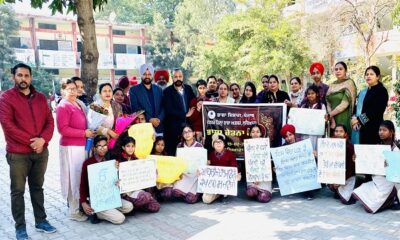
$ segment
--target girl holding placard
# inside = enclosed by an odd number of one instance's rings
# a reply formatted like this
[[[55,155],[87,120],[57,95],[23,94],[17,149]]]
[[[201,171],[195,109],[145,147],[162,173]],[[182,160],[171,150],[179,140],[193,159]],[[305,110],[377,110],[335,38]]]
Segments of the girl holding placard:
[[[173,188],[173,197],[184,199],[185,202],[192,204],[197,202],[199,195],[197,192],[197,181],[198,177],[197,177],[196,173],[183,173],[180,180],[176,181]],[[177,146],[177,148],[203,148],[203,145],[195,140],[195,132],[193,128],[189,125],[185,125],[182,131],[182,140]]]
[[[265,181],[263,182],[247,182],[247,184],[246,195],[251,198],[255,198],[258,201],[262,203],[266,203],[270,201],[272,197],[272,182],[270,181]],[[256,124],[250,127],[250,137],[253,138],[260,138],[264,136],[260,126]]]
[[[237,165],[236,156],[230,150],[226,149],[226,139],[225,135],[216,133],[212,137],[212,146],[214,149],[214,151],[210,152],[208,156],[208,165],[214,166],[231,167],[238,167]],[[216,194],[212,194],[204,193],[202,199],[204,203],[209,204],[213,202],[222,195]],[[223,196],[223,202],[227,204],[227,196]],[[237,176],[238,176],[238,181],[240,181],[241,177],[240,171]]]
[[[137,191],[129,192],[122,195],[124,199],[132,203],[135,210],[142,210],[146,212],[158,212],[160,208],[160,204],[155,200],[149,192],[142,190]],[[138,160],[134,153],[135,151],[135,145],[136,143],[134,138],[127,136],[122,141],[122,146],[120,150],[120,156],[117,162],[123,162],[127,161]]]
[[[375,213],[379,211],[389,207],[393,205],[397,192],[394,183],[387,180],[385,176],[372,175],[372,181],[367,182],[362,184],[361,186],[354,190],[353,195],[354,198],[362,203],[366,211],[370,213]],[[380,124],[379,131],[379,135],[381,142],[380,144],[387,145],[391,146],[392,151],[399,151],[394,141],[395,139],[395,130],[394,125],[390,120],[385,120]]]
[[[301,108],[315,109],[324,110],[326,111],[326,105],[322,103],[318,87],[314,85],[311,85],[311,86],[307,88],[305,96],[306,96],[306,100],[305,101],[301,106]],[[322,137],[323,136],[312,135],[298,134],[301,140],[307,139],[308,138],[310,139],[313,146],[313,150],[317,152],[317,146],[318,138]]]

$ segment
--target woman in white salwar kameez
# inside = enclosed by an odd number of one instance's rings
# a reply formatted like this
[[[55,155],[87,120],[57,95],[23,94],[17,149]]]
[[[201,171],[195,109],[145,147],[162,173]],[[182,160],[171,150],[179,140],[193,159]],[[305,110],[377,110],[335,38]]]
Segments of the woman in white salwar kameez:
[[[353,192],[353,197],[358,200],[363,204],[366,211],[370,213],[375,213],[386,208],[391,207],[395,199],[397,192],[394,183],[387,180],[385,176],[372,175],[372,181],[364,183]],[[381,140],[381,144],[387,145],[391,146],[392,151],[400,151],[394,143],[395,135],[395,131],[393,123],[390,121],[386,120],[381,123],[379,130],[379,136]]]
[[[248,197],[257,199],[259,202],[266,203],[270,201],[272,197],[272,182],[270,181],[264,181],[260,182],[247,182],[247,185],[246,194]],[[261,126],[256,124],[256,125],[251,126],[250,131],[250,137],[253,138],[260,138],[264,136],[265,136],[265,130],[263,134],[262,127]]]
[[[57,113],[56,117],[58,130],[61,136],[60,141],[60,171],[61,191],[62,195],[68,202],[68,209],[69,217],[71,220],[84,221],[88,218],[84,214],[79,211],[79,191],[82,167],[82,165],[85,159],[85,149],[86,137],[94,137],[94,132],[87,128],[86,116],[84,111],[85,107],[81,105],[81,101],[77,101],[77,89],[76,84],[71,80],[69,79],[62,82],[61,89],[63,96],[63,98],[57,107]]]
[[[199,198],[199,194],[197,192],[197,182],[198,180],[197,173],[183,173],[180,180],[175,182],[173,188],[173,196],[175,197],[184,199],[185,202],[193,204],[197,202]],[[177,146],[177,148],[182,148],[203,147],[202,143],[197,142],[194,137],[195,135],[194,129],[191,126],[187,125],[182,129],[182,140]]]

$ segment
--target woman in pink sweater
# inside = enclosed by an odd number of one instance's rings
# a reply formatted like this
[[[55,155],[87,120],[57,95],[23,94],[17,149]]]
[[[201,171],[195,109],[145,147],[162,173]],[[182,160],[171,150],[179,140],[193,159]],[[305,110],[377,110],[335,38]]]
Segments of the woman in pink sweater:
[[[61,87],[63,98],[57,107],[56,112],[57,127],[61,136],[60,141],[60,169],[61,191],[64,198],[68,201],[69,212],[69,219],[77,221],[84,221],[88,218],[84,214],[79,211],[79,191],[82,166],[85,159],[85,145],[87,137],[94,137],[94,132],[87,127],[85,108],[80,101],[77,101],[77,89],[76,84],[71,80],[69,79],[62,82]]]

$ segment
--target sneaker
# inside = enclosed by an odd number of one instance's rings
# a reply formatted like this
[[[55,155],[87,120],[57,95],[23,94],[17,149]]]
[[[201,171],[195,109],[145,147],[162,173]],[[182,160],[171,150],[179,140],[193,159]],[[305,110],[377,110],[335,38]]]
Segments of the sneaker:
[[[81,212],[77,212],[79,213],[71,214],[70,213],[69,219],[74,221],[83,222],[87,220],[89,218],[86,215]]]
[[[29,239],[26,229],[25,225],[24,227],[20,227],[16,229],[16,239],[19,240],[25,240]]]
[[[53,233],[57,231],[56,228],[49,224],[49,222],[45,220],[41,223],[35,225],[36,231],[40,232],[49,233]]]

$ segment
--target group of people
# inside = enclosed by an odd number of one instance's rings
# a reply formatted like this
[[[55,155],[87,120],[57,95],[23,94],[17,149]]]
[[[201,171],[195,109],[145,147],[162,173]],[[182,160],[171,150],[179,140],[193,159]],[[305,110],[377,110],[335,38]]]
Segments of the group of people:
[[[168,86],[170,78],[167,70],[156,70],[148,63],[140,67],[141,84],[130,86],[128,77],[121,78],[116,89],[109,83],[100,84],[96,104],[107,110],[107,117],[98,129],[89,129],[87,122],[88,100],[84,94],[83,82],[78,76],[62,81],[61,88],[62,99],[56,109],[56,123],[60,136],[60,175],[62,195],[68,203],[68,214],[71,220],[97,222],[101,219],[120,225],[128,213],[138,210],[149,212],[159,212],[161,200],[181,199],[188,203],[197,203],[201,198],[204,203],[211,203],[220,197],[226,203],[227,197],[214,194],[198,194],[196,187],[197,175],[184,173],[174,184],[159,184],[154,188],[121,194],[122,207],[95,213],[90,204],[87,169],[89,165],[112,159],[118,162],[136,160],[135,151],[136,140],[124,133],[118,134],[115,130],[116,118],[124,114],[130,114],[136,118],[133,124],[148,122],[154,127],[155,139],[151,154],[175,156],[177,148],[204,147],[202,112],[202,103],[206,101],[236,104],[271,103],[282,103],[291,108],[325,109],[328,134],[332,137],[347,139],[346,154],[346,185],[327,185],[343,203],[350,204],[360,199],[367,211],[374,213],[398,202],[399,185],[388,181],[383,176],[365,176],[363,184],[356,189],[355,158],[353,144],[388,144],[396,152],[394,124],[382,119],[388,100],[387,90],[380,81],[381,75],[378,67],[370,66],[365,71],[365,79],[368,86],[358,94],[354,81],[347,76],[347,65],[343,62],[338,62],[333,69],[337,80],[329,85],[322,82],[325,67],[320,63],[313,63],[309,70],[314,83],[303,91],[301,78],[293,77],[290,81],[290,93],[280,90],[278,76],[265,74],[261,79],[263,89],[257,93],[255,84],[250,81],[246,82],[242,94],[240,85],[236,83],[229,84],[213,76],[196,81],[197,95],[191,86],[184,83],[184,71],[177,69],[172,70],[172,84]],[[32,84],[31,67],[21,63],[11,69],[15,87],[0,95],[0,121],[3,128],[7,144],[7,161],[10,167],[12,210],[18,239],[27,239],[25,218],[24,195],[26,178],[29,184],[37,230],[49,233],[57,230],[47,222],[44,206],[43,184],[48,158],[47,146],[53,135],[54,125],[53,117],[44,95],[36,91]],[[235,155],[227,147],[224,134],[213,134],[208,156],[208,165],[238,167],[238,182],[242,176]],[[247,182],[246,195],[264,203],[272,199],[272,182]],[[294,126],[287,124],[279,132],[287,145],[310,137],[316,152],[318,136],[297,135]],[[249,138],[266,137],[262,126],[255,124],[249,128]],[[88,138],[94,138],[91,157],[84,152]],[[109,139],[113,139],[118,143],[109,149]],[[308,199],[312,199],[312,191],[304,193]]]

